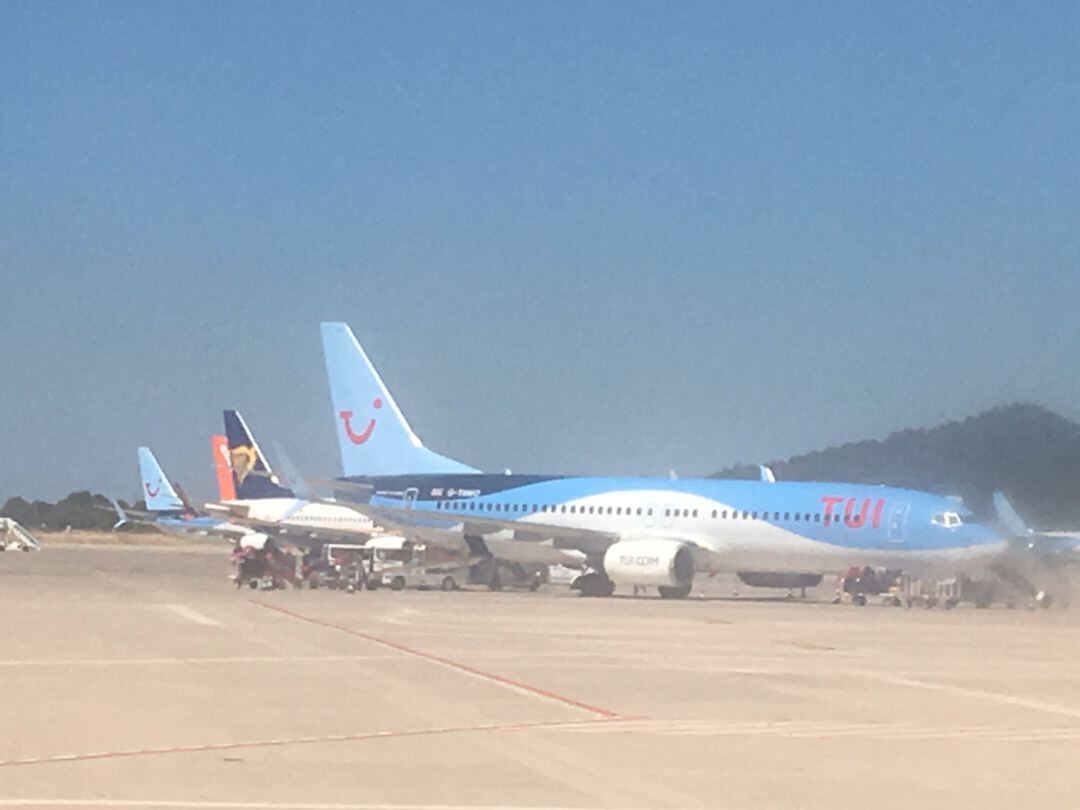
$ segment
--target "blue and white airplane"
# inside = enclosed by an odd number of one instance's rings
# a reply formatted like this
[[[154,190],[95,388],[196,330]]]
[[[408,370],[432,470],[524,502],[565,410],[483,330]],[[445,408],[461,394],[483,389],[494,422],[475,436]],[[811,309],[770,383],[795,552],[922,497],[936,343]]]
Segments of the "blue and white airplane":
[[[840,572],[854,565],[886,566],[927,574],[982,573],[1009,553],[1014,544],[1011,536],[979,521],[957,500],[915,490],[845,483],[801,482],[731,480],[487,474],[427,449],[414,432],[347,324],[323,323],[321,330],[344,477],[335,495],[358,502],[377,523],[436,544],[456,536],[474,549],[503,557],[544,561],[558,554],[572,554],[587,571],[575,583],[584,596],[610,596],[616,584],[656,586],[664,598],[686,597],[696,574],[722,572]]]
[[[178,493],[175,487],[169,480],[149,447],[138,447],[138,455],[142,493],[145,498],[146,512],[126,512],[113,502],[118,517],[117,528],[131,521],[131,515],[135,515],[137,521],[145,521],[167,532],[174,533],[188,533],[211,534],[238,540],[250,540],[258,536],[250,528],[220,520],[214,517],[200,514]]]

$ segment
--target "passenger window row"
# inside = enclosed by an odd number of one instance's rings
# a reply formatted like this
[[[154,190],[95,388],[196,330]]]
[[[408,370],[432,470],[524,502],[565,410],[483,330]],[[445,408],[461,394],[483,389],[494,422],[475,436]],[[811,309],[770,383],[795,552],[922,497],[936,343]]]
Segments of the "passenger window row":
[[[651,507],[616,507],[539,504],[528,504],[464,501],[438,501],[434,503],[438,510],[461,512],[488,512],[526,514],[547,513],[630,516],[653,516],[655,510]],[[711,519],[751,520],[755,521],[821,523],[827,525],[844,523],[844,518],[840,515],[823,517],[822,513],[741,511],[735,510],[711,510]],[[663,516],[669,518],[696,518],[700,515],[697,509],[681,509],[664,508]]]

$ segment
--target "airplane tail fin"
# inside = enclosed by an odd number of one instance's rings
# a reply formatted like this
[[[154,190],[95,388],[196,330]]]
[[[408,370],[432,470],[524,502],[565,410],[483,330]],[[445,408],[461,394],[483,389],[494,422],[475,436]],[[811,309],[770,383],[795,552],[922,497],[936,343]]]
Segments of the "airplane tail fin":
[[[469,473],[477,470],[427,449],[413,431],[349,327],[345,323],[328,322],[320,325],[343,472],[347,476],[375,476],[417,473]]]
[[[227,437],[223,435],[215,435],[211,437],[212,454],[214,462],[218,487],[218,493],[219,501],[224,502],[236,499],[236,493]]]
[[[278,480],[239,412],[232,410],[226,410],[223,415],[230,463],[235,496],[241,499],[292,498],[294,492],[281,486]]]
[[[173,486],[168,480],[151,450],[147,447],[138,447],[138,454],[142,488],[146,503],[147,510],[151,512],[170,512],[183,511],[186,507]]]

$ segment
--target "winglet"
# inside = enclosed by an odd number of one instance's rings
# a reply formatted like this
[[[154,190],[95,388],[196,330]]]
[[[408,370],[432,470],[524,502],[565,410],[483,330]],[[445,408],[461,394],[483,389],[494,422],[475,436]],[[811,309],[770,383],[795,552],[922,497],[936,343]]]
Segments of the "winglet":
[[[280,464],[285,482],[296,494],[299,498],[307,500],[311,498],[310,488],[298,469],[291,461],[280,443],[275,443],[274,448],[276,457]]]
[[[412,430],[398,406],[347,324],[334,322],[321,323],[321,332],[343,472],[347,476],[393,475],[415,473],[469,473],[477,470],[428,450]]]
[[[998,519],[1002,525],[1016,536],[1026,537],[1032,534],[1031,530],[1015,510],[1002,492],[994,492],[993,501]]]
[[[130,521],[126,513],[115,499],[109,499],[117,515],[118,519],[113,528],[113,532],[128,524]]]

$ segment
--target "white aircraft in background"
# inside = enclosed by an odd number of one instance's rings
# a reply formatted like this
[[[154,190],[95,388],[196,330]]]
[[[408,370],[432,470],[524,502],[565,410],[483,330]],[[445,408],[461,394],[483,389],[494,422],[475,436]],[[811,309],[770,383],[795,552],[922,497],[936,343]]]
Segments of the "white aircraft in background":
[[[348,506],[327,503],[300,497],[291,489],[281,484],[239,413],[227,409],[224,413],[225,436],[214,437],[214,457],[218,480],[220,502],[205,504],[207,511],[222,515],[269,534],[285,535],[293,542],[342,542],[363,543],[373,535],[382,533],[369,517]]]
[[[205,505],[208,511],[228,516],[230,520],[248,525],[254,530],[281,537],[299,546],[309,547],[337,543],[368,543],[374,538],[383,542],[412,545],[414,539],[375,523],[354,505],[315,498],[301,497],[277,478],[239,412],[228,410],[224,414],[226,433],[214,450],[221,503]],[[466,564],[486,561],[494,575],[488,578],[492,587],[542,578],[548,565],[555,564],[577,567],[584,565],[585,556],[576,551],[544,546],[492,542],[490,553],[478,554],[461,536],[440,537],[441,542],[426,545],[437,548]],[[294,486],[304,486],[299,476],[287,470]]]

